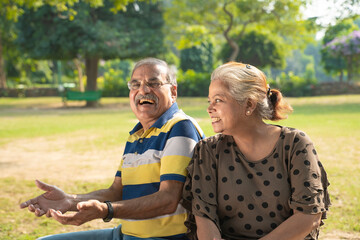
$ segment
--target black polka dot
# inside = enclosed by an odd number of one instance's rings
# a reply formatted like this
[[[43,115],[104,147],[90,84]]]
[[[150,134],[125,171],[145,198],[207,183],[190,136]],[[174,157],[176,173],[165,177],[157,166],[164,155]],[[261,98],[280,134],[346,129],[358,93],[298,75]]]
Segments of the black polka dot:
[[[254,209],[254,205],[253,204],[249,204],[248,207],[249,210],[253,210]]]
[[[276,175],[278,179],[282,179],[282,174],[279,173]]]
[[[257,172],[256,175],[258,176],[262,176],[263,175],[262,172]]]
[[[296,156],[297,156],[302,152],[299,150],[297,151],[296,152]]]
[[[297,143],[299,140],[300,139],[296,137],[294,140],[294,143]]]
[[[256,191],[255,195],[256,193],[256,197],[257,195],[258,197],[262,195],[262,192],[260,191]]]
[[[252,168],[256,167],[255,166],[255,164],[253,163],[249,163],[249,166]]]
[[[279,205],[278,203],[277,208],[279,211],[283,210],[283,207],[280,203]]]
[[[191,189],[190,185],[186,185],[185,188],[185,190],[190,191]]]
[[[244,217],[243,213],[239,212],[238,215],[239,218],[243,218]]]
[[[224,153],[225,153],[229,154],[230,152],[230,150],[226,149],[225,148]]]
[[[293,173],[295,175],[297,175],[301,172],[297,169],[295,169]]]
[[[217,148],[216,147],[216,144],[214,144],[210,147],[213,149]]]
[[[306,160],[305,159],[304,163],[307,167],[308,166],[310,165],[310,161]]]
[[[261,229],[257,229],[259,230],[256,230],[256,234],[261,236],[262,234],[263,236],[263,231]]]
[[[290,149],[290,145],[286,145],[285,148],[285,150],[289,150]]]
[[[276,217],[276,213],[275,212],[271,212],[270,211],[269,216],[272,218]]]
[[[210,179],[212,178],[208,175],[204,178],[208,181],[212,180]]]
[[[200,194],[201,192],[201,191],[198,187],[195,191],[195,193]]]
[[[200,205],[198,204],[196,204],[196,209],[199,210],[200,210]]]
[[[268,208],[268,203],[267,202],[263,202],[262,205],[263,208]]]
[[[192,197],[188,196],[185,198],[189,201],[192,201]]]
[[[213,169],[216,169],[217,168],[215,163],[213,163],[212,166]]]
[[[254,178],[253,177],[253,173],[252,175],[251,173],[246,176],[250,179]]]
[[[239,163],[240,163],[240,159],[239,158],[235,158],[235,161]]]
[[[205,208],[207,212],[210,212],[210,208],[206,206]]]
[[[223,177],[222,180],[223,183],[227,182],[227,177]]]
[[[250,230],[251,229],[251,225],[249,224],[245,224],[244,228],[245,226],[245,229]]]
[[[270,227],[273,229],[275,229],[277,226],[277,224],[275,223],[271,223]]]
[[[256,219],[258,222],[262,222],[263,221],[263,217],[261,216],[257,216]]]
[[[238,184],[242,184],[242,180],[241,179],[237,179],[236,182]]]
[[[312,150],[312,151],[314,155],[317,155],[317,153],[315,149]]]
[[[212,198],[214,198],[214,194],[213,193],[209,193],[209,197]]]
[[[240,200],[240,202],[244,201],[244,197],[241,195],[240,194],[237,198],[239,202]]]
[[[318,177],[318,175],[314,173],[313,172],[312,177],[315,179],[319,178]]]
[[[322,168],[323,167],[321,162],[319,160],[318,162],[318,166]]]
[[[276,190],[273,192],[273,195],[277,197],[280,196],[280,192]]]
[[[267,180],[265,180],[263,184],[266,186],[270,185],[270,182]]]
[[[295,191],[295,187],[292,187],[291,189],[291,193],[294,193]]]
[[[229,170],[232,171],[234,171],[235,167],[233,166],[229,166]]]
[[[229,205],[228,204],[225,208],[227,211],[231,211],[232,209],[233,208]]]
[[[199,159],[198,163],[201,164],[203,163],[203,160],[201,159]]]
[[[216,159],[219,159],[219,154],[217,154],[215,155]]]
[[[317,213],[318,212],[318,208],[316,207],[314,207],[313,210],[314,213]]]
[[[229,200],[229,195],[227,194],[225,194],[223,198],[225,199],[223,200]]]
[[[274,168],[273,166],[269,168],[269,171],[272,172],[276,169]]]
[[[227,145],[228,147],[232,146],[232,143],[228,142],[227,141]]]
[[[305,188],[306,187],[310,187],[310,183],[306,181],[304,183]]]
[[[273,157],[276,158],[280,157],[279,156],[278,152],[277,154],[276,152]]]
[[[303,212],[303,208],[301,207],[297,207],[297,210]]]
[[[266,159],[264,159],[261,163],[265,165],[266,164],[268,163],[268,160]]]

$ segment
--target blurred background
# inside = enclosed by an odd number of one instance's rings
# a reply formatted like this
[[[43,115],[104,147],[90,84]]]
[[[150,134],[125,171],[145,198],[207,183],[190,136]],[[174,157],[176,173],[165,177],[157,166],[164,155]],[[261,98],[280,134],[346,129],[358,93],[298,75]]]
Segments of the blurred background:
[[[16,0],[12,1],[0,0],[0,96],[9,97],[58,96],[67,90],[88,91],[100,90],[103,97],[119,97],[128,95],[126,83],[134,62],[140,58],[152,56],[164,59],[176,69],[179,83],[179,96],[207,96],[207,88],[211,71],[217,66],[228,61],[238,61],[254,65],[265,71],[272,87],[281,89],[285,95],[290,97],[348,93],[359,93],[360,49],[360,0],[281,0],[277,1],[265,0],[175,0],[153,1],[115,0],[80,1],[74,0],[57,1],[36,0],[28,1]],[[86,106],[94,106],[94,103],[88,102]]]

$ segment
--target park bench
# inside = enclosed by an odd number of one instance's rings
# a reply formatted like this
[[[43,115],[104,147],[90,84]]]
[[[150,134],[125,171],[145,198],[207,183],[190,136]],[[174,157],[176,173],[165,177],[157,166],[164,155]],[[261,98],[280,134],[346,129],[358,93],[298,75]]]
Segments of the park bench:
[[[101,97],[101,92],[100,90],[94,91],[89,91],[81,92],[79,91],[65,90],[62,96],[64,104],[66,104],[66,101],[71,100],[84,101],[82,100],[89,101],[98,101]]]

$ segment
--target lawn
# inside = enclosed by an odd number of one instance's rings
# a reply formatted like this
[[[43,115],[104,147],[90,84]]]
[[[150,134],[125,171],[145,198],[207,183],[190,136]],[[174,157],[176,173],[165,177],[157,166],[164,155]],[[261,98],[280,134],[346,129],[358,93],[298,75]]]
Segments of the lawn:
[[[20,210],[17,204],[41,193],[33,184],[36,178],[58,186],[70,193],[88,192],[95,189],[107,187],[111,184],[120,159],[128,132],[136,122],[136,120],[129,107],[127,98],[102,98],[100,107],[93,109],[82,108],[83,103],[70,102],[67,108],[63,107],[60,98],[32,98],[22,99],[0,98],[0,239],[33,239],[46,234],[117,226],[118,222],[104,223],[98,219],[79,227],[63,226],[52,220],[45,217],[37,218],[25,210]],[[331,96],[287,99],[295,109],[289,119],[276,123],[304,130],[313,140],[331,183],[330,190],[332,205],[321,234],[321,239],[360,239],[360,95],[343,95],[341,96]],[[207,98],[180,98],[177,103],[188,114],[197,120],[207,136],[214,134],[206,112]]]

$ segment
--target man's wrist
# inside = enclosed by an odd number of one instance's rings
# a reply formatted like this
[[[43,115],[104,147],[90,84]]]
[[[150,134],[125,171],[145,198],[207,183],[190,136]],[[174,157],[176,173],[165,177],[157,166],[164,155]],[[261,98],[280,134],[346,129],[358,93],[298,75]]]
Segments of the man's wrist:
[[[110,201],[106,201],[104,202],[107,206],[107,211],[108,209],[106,217],[104,218],[103,219],[104,222],[110,222],[112,219],[114,215],[114,211],[112,205]]]

